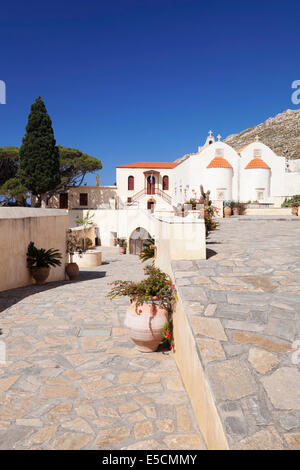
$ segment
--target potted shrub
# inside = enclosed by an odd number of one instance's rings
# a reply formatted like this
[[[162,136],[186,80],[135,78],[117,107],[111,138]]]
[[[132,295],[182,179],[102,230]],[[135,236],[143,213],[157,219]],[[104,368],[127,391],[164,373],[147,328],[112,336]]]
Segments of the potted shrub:
[[[232,208],[233,214],[234,216],[238,216],[240,214],[239,209],[239,203],[237,202],[233,202],[233,204]]]
[[[208,206],[206,206],[204,216],[205,226],[206,232],[206,236],[208,236],[209,232],[212,231],[216,230],[216,229],[219,224],[214,220],[214,216],[218,214],[218,210],[217,207],[210,205]]]
[[[127,243],[125,238],[117,238],[117,243],[119,247],[119,253],[121,254],[125,254],[126,252]]]
[[[82,244],[78,237],[76,233],[70,230],[68,231],[67,240],[67,250],[66,250],[69,256],[70,262],[66,264],[65,270],[70,280],[75,280],[77,277],[79,273],[79,267],[77,263],[73,262],[73,259],[75,252],[81,253],[82,251]]]
[[[59,250],[51,249],[47,250],[43,249],[44,248],[39,249],[35,247],[34,242],[31,241],[28,246],[27,253],[27,266],[29,269],[31,274],[36,281],[36,283],[40,285],[44,283],[49,275],[51,266],[54,267],[61,265],[61,260],[62,256]]]
[[[139,256],[139,257],[143,263],[144,262],[155,257],[155,239],[151,237],[149,238],[143,242],[143,248]]]
[[[233,202],[231,201],[224,201],[224,217],[227,218],[231,216],[232,214],[232,208]]]
[[[95,216],[94,212],[92,215],[90,212],[90,210],[88,210],[85,216],[81,218],[77,218],[75,221],[78,226],[83,226],[83,231],[84,235],[83,240],[83,251],[86,251],[92,245],[92,241],[87,237],[87,229],[94,225],[93,218]]]
[[[152,352],[156,351],[160,343],[166,338],[172,350],[173,346],[172,331],[172,313],[173,305],[176,300],[176,291],[168,275],[152,265],[144,269],[145,273],[148,277],[139,282],[125,281],[116,281],[111,283],[112,287],[108,295],[110,299],[120,296],[128,296],[131,303],[126,312],[125,325],[128,330],[129,336],[140,352]]]
[[[298,216],[298,211],[300,204],[299,202],[295,202],[291,204],[292,214],[293,215]]]

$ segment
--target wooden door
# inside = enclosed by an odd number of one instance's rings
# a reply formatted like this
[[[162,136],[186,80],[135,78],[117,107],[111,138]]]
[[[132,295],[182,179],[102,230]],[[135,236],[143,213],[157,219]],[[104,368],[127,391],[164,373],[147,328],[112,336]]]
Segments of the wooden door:
[[[147,181],[147,194],[155,194],[155,177],[151,175],[152,176],[148,176]]]
[[[61,193],[59,197],[59,208],[62,209],[68,209],[68,193]]]

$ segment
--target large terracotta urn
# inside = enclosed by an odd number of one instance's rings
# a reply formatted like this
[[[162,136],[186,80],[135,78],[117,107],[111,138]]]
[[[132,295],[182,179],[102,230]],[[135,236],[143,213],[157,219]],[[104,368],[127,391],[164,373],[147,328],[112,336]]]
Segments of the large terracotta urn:
[[[79,268],[77,264],[78,263],[71,262],[73,263],[68,263],[65,268],[66,273],[68,276],[70,280],[75,280],[77,277],[79,273]]]
[[[44,284],[44,283],[48,277],[50,272],[50,267],[30,267],[31,275],[32,275],[36,282],[36,284],[40,285]]]
[[[232,210],[230,206],[225,206],[224,209],[224,217],[227,218],[231,216],[232,212]]]
[[[125,320],[125,325],[128,331],[129,336],[135,344],[137,349],[142,352],[155,352],[163,338],[162,334],[164,326],[168,319],[168,311],[160,306],[156,301],[148,301],[138,306],[136,311],[136,303],[133,301],[127,310]]]
[[[292,215],[298,216],[298,206],[293,207],[291,208],[292,210]]]
[[[119,254],[126,254],[126,246],[119,246]]]
[[[238,207],[234,207],[233,210],[233,214],[234,216],[238,216],[239,214],[239,208]]]

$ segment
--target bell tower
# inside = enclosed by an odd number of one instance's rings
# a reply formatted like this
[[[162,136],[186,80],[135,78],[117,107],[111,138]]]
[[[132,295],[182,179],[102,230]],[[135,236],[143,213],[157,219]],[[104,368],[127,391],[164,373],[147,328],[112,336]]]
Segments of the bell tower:
[[[213,144],[215,141],[215,139],[213,135],[213,132],[210,130],[208,133],[208,135],[206,139],[205,146]]]

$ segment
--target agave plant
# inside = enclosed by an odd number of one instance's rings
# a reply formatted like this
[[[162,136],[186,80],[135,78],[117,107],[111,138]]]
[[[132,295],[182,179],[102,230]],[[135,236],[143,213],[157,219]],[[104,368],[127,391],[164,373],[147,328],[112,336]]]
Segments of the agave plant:
[[[38,267],[53,267],[61,265],[61,260],[62,256],[59,250],[53,249],[52,248],[48,250],[42,249],[44,248],[39,249],[35,247],[34,242],[31,241],[28,246],[27,251],[27,268]]]

